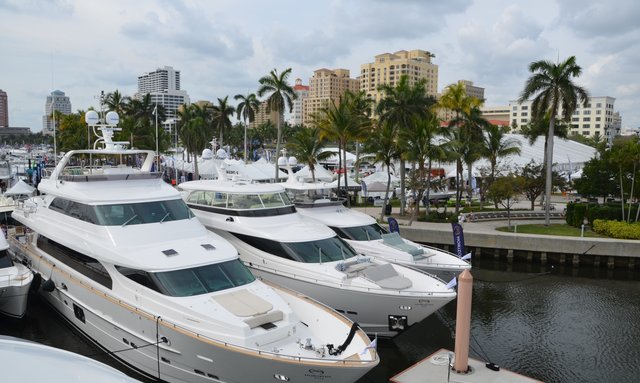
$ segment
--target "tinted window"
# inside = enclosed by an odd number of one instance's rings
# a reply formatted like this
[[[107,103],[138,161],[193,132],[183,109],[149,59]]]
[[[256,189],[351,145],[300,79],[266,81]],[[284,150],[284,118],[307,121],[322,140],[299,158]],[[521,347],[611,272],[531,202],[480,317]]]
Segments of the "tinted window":
[[[153,277],[157,280],[160,285],[161,291],[167,295],[174,296],[190,296],[203,294],[240,286],[253,282],[255,279],[246,266],[237,259],[221,263],[208,265],[187,269],[164,272],[152,273]]]
[[[6,250],[2,250],[1,252],[0,250],[0,268],[5,268],[12,267],[13,265],[12,261],[9,255]]]
[[[353,227],[330,227],[342,238],[349,239],[359,241],[368,241],[382,239],[381,235],[388,232],[378,224],[372,224],[370,225],[361,226]]]
[[[344,260],[356,256],[355,251],[346,243],[341,239],[336,236],[328,239],[310,241],[306,242],[290,243],[284,243],[283,246],[299,260],[306,263],[318,263]]]

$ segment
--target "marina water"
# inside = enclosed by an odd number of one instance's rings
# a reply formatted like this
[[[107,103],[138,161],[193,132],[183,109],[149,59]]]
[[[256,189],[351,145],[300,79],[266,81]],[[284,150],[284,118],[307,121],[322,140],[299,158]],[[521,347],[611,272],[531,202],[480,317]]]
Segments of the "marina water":
[[[640,360],[640,272],[636,271],[583,268],[579,269],[525,264],[512,264],[485,259],[475,259],[473,273],[474,281],[470,355],[474,358],[493,362],[504,368],[547,382],[637,382],[638,378],[635,363]],[[441,348],[454,349],[455,300],[433,315],[392,340],[378,340],[381,363],[357,383],[386,382],[391,377]],[[0,334],[20,337],[90,356],[132,374],[65,324],[61,318],[40,299],[30,299],[28,315],[20,321],[0,319]]]

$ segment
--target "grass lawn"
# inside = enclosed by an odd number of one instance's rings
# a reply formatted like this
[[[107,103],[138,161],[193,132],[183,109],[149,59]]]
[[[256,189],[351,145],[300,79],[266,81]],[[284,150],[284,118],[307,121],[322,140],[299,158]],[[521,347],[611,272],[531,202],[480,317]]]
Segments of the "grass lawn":
[[[581,237],[581,229],[565,224],[550,224],[547,228],[542,224],[524,224],[522,225],[518,224],[516,228],[513,224],[510,230],[507,226],[495,229],[495,230],[506,232],[514,232],[514,227],[516,230],[519,233],[549,235],[568,236]],[[585,228],[584,237],[605,237],[594,232],[589,229]]]

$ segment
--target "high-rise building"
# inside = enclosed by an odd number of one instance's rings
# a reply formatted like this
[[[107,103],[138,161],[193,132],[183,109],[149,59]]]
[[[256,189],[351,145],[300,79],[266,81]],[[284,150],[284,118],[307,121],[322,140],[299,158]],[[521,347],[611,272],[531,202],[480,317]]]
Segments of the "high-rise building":
[[[296,95],[296,98],[293,102],[293,106],[291,115],[290,120],[291,125],[303,125],[303,103],[305,99],[309,97],[309,85],[303,85],[301,79],[297,78],[293,87],[293,89]]]
[[[601,136],[607,138],[612,137],[620,133],[621,121],[619,114],[615,115],[614,108],[615,98],[607,96],[601,97],[590,97],[587,102],[586,106],[579,104],[571,118],[570,125],[570,134],[574,135],[593,136],[597,133]],[[511,115],[511,126],[515,127],[527,124],[531,121],[531,100],[520,103],[514,100],[510,102],[509,107]],[[558,113],[558,117],[561,117],[562,109]]]
[[[151,102],[163,106],[165,110],[166,119],[163,125],[168,131],[174,125],[177,117],[177,111],[181,105],[190,105],[190,100],[186,91],[181,90],[180,72],[169,65],[162,68],[159,68],[152,72],[146,73],[138,77],[138,91],[133,97],[140,100],[148,93],[151,98]]]
[[[426,81],[425,86],[427,94],[436,97],[438,86],[438,66],[432,63],[431,60],[434,56],[431,52],[420,50],[413,50],[409,51],[401,50],[392,54],[386,53],[375,56],[375,62],[361,65],[361,72],[358,78],[360,81],[360,90],[364,90],[368,97],[374,100],[377,104],[383,96],[378,90],[378,86],[384,84],[395,86],[403,74],[407,76],[411,85],[422,79]]]
[[[71,114],[72,108],[69,97],[66,96],[65,93],[59,90],[55,90],[47,97],[45,105],[45,114],[43,117],[43,127],[42,131],[43,135],[49,135],[53,136],[54,132],[54,123],[52,117],[54,111],[66,115]]]
[[[309,88],[309,95],[303,102],[303,122],[306,126],[311,123],[313,114],[319,112],[322,108],[326,107],[332,102],[339,102],[340,98],[348,91],[355,92],[359,92],[359,81],[350,77],[350,72],[346,69],[339,69],[331,70],[323,68],[315,71],[313,75],[310,79]]]
[[[0,127],[7,127],[9,126],[8,119],[8,100],[7,93],[0,89]]]
[[[255,128],[259,126],[268,122],[272,122],[273,126],[277,126],[278,117],[278,113],[273,109],[267,112],[267,101],[261,102],[257,111],[256,112],[254,120],[249,124],[249,128]],[[280,111],[280,121],[284,121],[284,111]]]

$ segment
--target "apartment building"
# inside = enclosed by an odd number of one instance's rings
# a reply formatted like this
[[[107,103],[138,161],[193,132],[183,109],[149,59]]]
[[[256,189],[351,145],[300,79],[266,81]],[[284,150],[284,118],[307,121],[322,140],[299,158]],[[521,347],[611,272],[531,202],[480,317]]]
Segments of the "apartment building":
[[[63,114],[67,115],[72,113],[72,106],[69,97],[66,96],[65,93],[59,90],[55,90],[46,98],[45,107],[45,113],[42,118],[43,123],[42,134],[47,135],[54,136],[54,122],[52,118],[54,111]]]
[[[393,53],[385,53],[375,56],[375,61],[371,63],[362,64],[359,78],[360,82],[360,90],[364,91],[377,104],[384,95],[378,91],[378,85],[387,84],[393,86],[398,82],[402,75],[407,75],[410,84],[414,84],[418,81],[422,79],[426,80],[425,86],[427,95],[437,96],[438,82],[438,66],[432,63],[431,60],[435,56],[430,52],[422,50],[412,50],[410,51],[403,50]]]
[[[293,89],[296,95],[296,99],[293,102],[293,106],[291,115],[289,121],[290,125],[303,125],[303,104],[304,100],[308,98],[309,92],[310,87],[307,85],[303,85],[301,79],[297,78],[293,87]]]
[[[9,126],[8,117],[8,98],[7,93],[0,89],[0,127],[7,127]]]
[[[328,105],[332,102],[339,102],[340,98],[348,91],[355,92],[359,92],[359,80],[350,77],[350,71],[346,69],[338,69],[332,70],[324,68],[315,71],[309,82],[309,93],[307,98],[303,100],[303,124],[308,125],[312,122],[312,116]]]
[[[137,92],[133,97],[139,100],[143,98],[146,94],[150,94],[151,102],[163,106],[166,113],[166,119],[163,125],[165,129],[170,130],[177,118],[177,112],[181,105],[190,105],[190,100],[187,92],[181,89],[180,71],[170,66],[165,66],[162,68],[157,68],[155,71],[146,73],[138,77],[138,87]]]
[[[275,126],[277,126],[278,117],[278,113],[273,109],[267,112],[267,101],[262,101],[259,106],[258,110],[256,111],[254,121],[249,124],[249,128],[252,129],[258,127],[263,124],[270,122]],[[280,121],[284,121],[284,111],[280,111]]]
[[[600,97],[590,97],[586,106],[580,105],[573,114],[570,121],[570,134],[574,135],[578,134],[589,137],[593,136],[597,133],[602,136],[608,138],[620,134],[622,122],[620,115],[614,111],[615,98],[607,96]],[[531,100],[520,103],[514,100],[509,103],[511,126],[516,127],[530,123],[531,119]],[[560,110],[558,116],[562,115]]]

